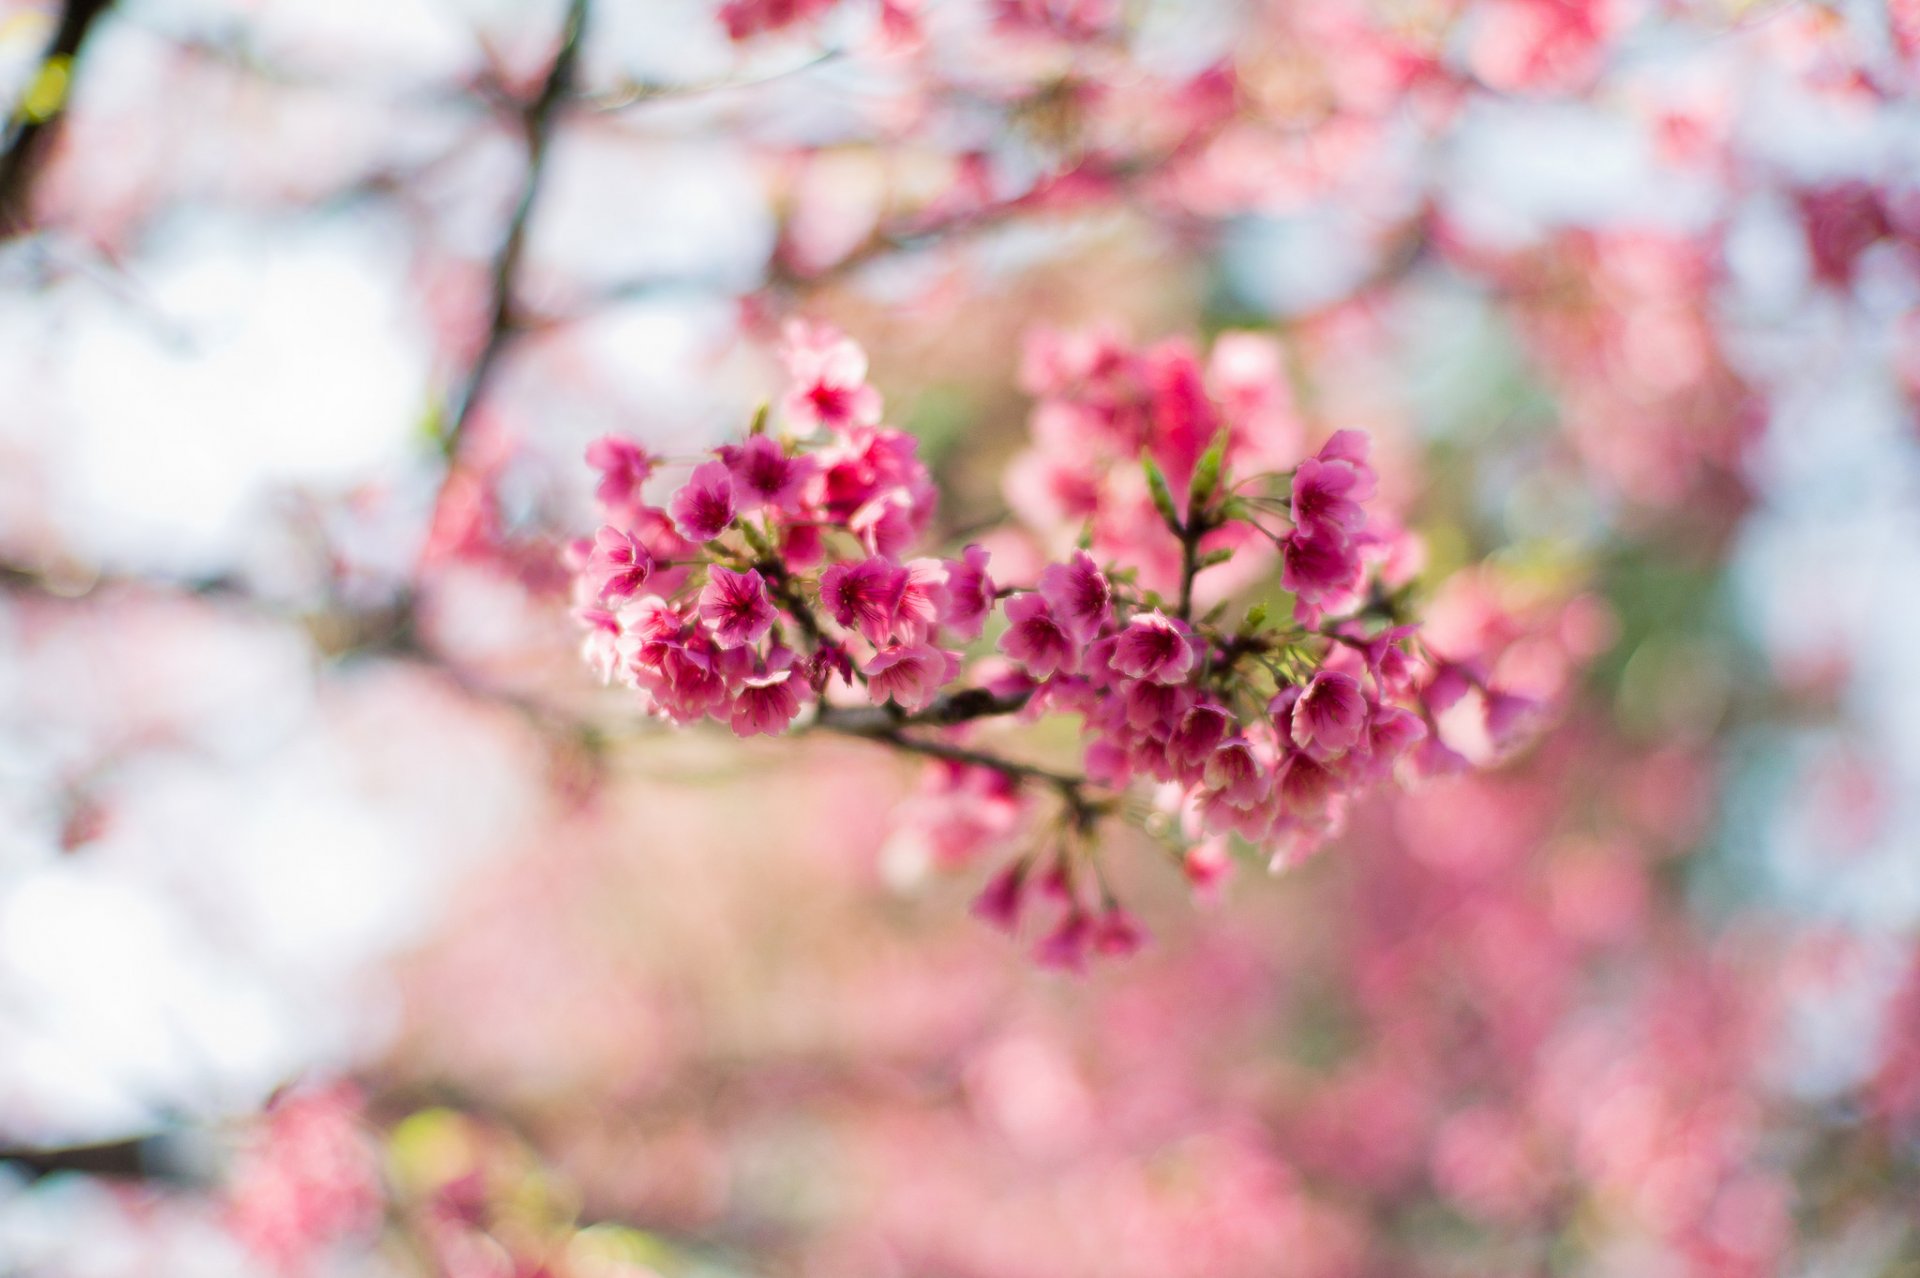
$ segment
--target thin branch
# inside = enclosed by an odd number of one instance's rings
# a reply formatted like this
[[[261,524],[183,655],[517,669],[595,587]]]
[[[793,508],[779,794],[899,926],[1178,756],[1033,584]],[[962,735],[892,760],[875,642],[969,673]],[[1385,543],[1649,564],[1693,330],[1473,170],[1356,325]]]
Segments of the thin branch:
[[[570,92],[588,22],[590,0],[570,0],[555,56],[538,90],[522,109],[519,120],[527,155],[523,183],[490,268],[490,313],[485,338],[463,381],[448,395],[439,442],[447,465],[433,508],[437,514],[460,467],[462,444],[499,363],[517,333],[516,296],[531,220],[543,180],[557,113]]]
[[[556,109],[569,92],[585,32],[590,0],[570,0],[559,46],[546,77],[520,117],[527,153],[525,179],[492,267],[490,292],[492,307],[486,339],[463,384],[450,404],[448,433],[442,445],[452,459],[457,453],[459,442],[513,332],[516,289],[532,215],[544,177]]]
[[[32,225],[31,201],[34,182],[73,97],[75,71],[81,51],[95,23],[110,7],[113,0],[67,0],[32,83],[37,91],[45,87],[49,77],[58,77],[53,101],[38,110],[27,110],[24,103],[7,135],[0,156],[0,241],[26,232]]]

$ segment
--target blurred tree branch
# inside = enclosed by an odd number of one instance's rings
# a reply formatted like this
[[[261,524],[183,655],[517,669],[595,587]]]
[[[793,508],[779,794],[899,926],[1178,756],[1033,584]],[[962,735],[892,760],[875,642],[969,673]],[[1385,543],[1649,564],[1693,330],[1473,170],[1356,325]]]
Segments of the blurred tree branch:
[[[462,440],[502,356],[517,331],[516,292],[530,226],[543,178],[558,110],[569,95],[589,19],[589,0],[569,0],[559,45],[542,84],[523,107],[519,121],[526,149],[526,167],[521,187],[490,270],[490,313],[484,341],[463,379],[448,397],[440,440],[450,474],[458,468]]]
[[[94,23],[110,8],[113,0],[67,0],[36,74],[8,125],[0,160],[0,241],[27,232],[32,222],[31,198],[35,179],[72,99],[76,64]]]

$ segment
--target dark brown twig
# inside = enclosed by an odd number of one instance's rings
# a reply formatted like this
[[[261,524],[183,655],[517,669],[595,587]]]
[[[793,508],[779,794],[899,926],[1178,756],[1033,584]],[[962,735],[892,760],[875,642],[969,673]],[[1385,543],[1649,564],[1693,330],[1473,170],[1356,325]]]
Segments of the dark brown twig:
[[[41,164],[59,129],[73,96],[75,69],[83,47],[97,20],[111,7],[112,0],[66,0],[53,36],[42,58],[35,80],[52,73],[65,78],[57,100],[44,111],[29,114],[22,111],[9,126],[0,156],[0,241],[26,232],[32,226],[31,192]]]

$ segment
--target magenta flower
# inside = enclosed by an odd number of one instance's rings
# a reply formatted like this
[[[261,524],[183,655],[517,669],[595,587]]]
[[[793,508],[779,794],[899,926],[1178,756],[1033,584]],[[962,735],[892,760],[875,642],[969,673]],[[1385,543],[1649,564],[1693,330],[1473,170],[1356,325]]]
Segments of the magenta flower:
[[[1054,617],[1045,600],[1036,593],[1018,595],[1007,604],[1006,613],[1009,623],[997,646],[999,651],[1021,666],[1035,679],[1044,680],[1056,674],[1072,674],[1078,669],[1078,650],[1074,641]]]
[[[1210,704],[1202,704],[1189,708],[1168,740],[1168,756],[1175,765],[1184,771],[1203,770],[1227,734],[1230,722],[1228,715],[1221,707]]]
[[[666,644],[657,669],[641,672],[640,685],[650,693],[661,710],[678,723],[690,722],[724,707],[728,699],[727,683],[719,664],[720,651],[706,637],[692,637],[677,643]]]
[[[1389,705],[1374,705],[1369,712],[1366,743],[1366,773],[1373,778],[1385,777],[1403,756],[1428,735],[1427,726],[1418,716],[1402,708]]]
[[[1044,966],[1077,973],[1084,970],[1090,946],[1094,938],[1093,922],[1083,909],[1074,905],[1050,934],[1041,940],[1035,951],[1036,961]]]
[[[1155,611],[1134,616],[1120,634],[1113,650],[1112,663],[1116,670],[1129,677],[1163,683],[1176,683],[1185,679],[1191,670],[1194,658],[1192,645],[1185,626]]]
[[[964,547],[961,560],[947,560],[947,603],[943,623],[959,637],[969,639],[978,637],[994,603],[995,586],[988,572],[989,552],[975,543]]]
[[[890,700],[909,712],[920,711],[932,703],[942,687],[957,675],[959,668],[958,654],[926,645],[897,645],[877,652],[863,667],[872,701],[877,705]]]
[[[716,564],[710,568],[708,582],[701,592],[699,604],[700,616],[713,630],[716,641],[722,648],[734,648],[756,643],[768,633],[777,618],[777,613],[769,597],[764,580],[756,570],[737,572]]]
[[[585,458],[589,465],[600,472],[601,478],[596,490],[596,498],[604,507],[621,508],[639,503],[641,489],[654,469],[654,460],[640,445],[628,439],[610,434],[593,441],[586,449]]]
[[[1332,531],[1344,536],[1359,532],[1365,526],[1366,516],[1362,503],[1373,495],[1377,479],[1366,461],[1368,441],[1363,432],[1347,430],[1337,432],[1314,458],[1303,459],[1296,469],[1292,486],[1292,518],[1297,528],[1317,532]]]
[[[1366,664],[1381,693],[1402,692],[1410,684],[1413,673],[1412,663],[1400,645],[1401,641],[1415,633],[1417,628],[1412,626],[1395,626],[1382,631],[1367,642],[1365,650]]]
[[[843,684],[852,685],[855,667],[852,658],[845,648],[829,641],[823,643],[807,661],[804,668],[808,685],[817,694],[823,694],[831,681],[837,677]]]
[[[854,427],[878,424],[882,405],[878,391],[866,384],[867,358],[859,346],[829,326],[794,322],[788,325],[784,355],[791,381],[781,407],[788,426],[796,435],[809,436],[822,427],[838,432]]]
[[[977,917],[1009,933],[1016,929],[1025,902],[1028,864],[1025,860],[1019,860],[1002,869],[989,880],[972,904],[972,913]]]
[[[1124,958],[1136,953],[1144,946],[1146,939],[1145,933],[1130,913],[1116,903],[1109,903],[1094,924],[1092,945],[1096,952],[1105,957]]]
[[[1204,783],[1219,800],[1229,806],[1244,811],[1253,809],[1264,801],[1271,791],[1272,775],[1262,767],[1246,740],[1237,739],[1226,742],[1217,748],[1209,758],[1204,771]]]
[[[1091,556],[1084,549],[1076,549],[1067,562],[1050,565],[1041,573],[1037,591],[1048,604],[1054,617],[1069,634],[1083,643],[1093,638],[1112,616],[1112,587]]]
[[[811,458],[788,456],[775,439],[765,435],[749,437],[744,444],[723,446],[717,451],[728,470],[732,484],[737,513],[751,513],[765,507],[791,511],[797,507],[802,490],[813,469]]]
[[[1361,740],[1367,721],[1367,700],[1359,682],[1350,675],[1323,670],[1315,675],[1292,705],[1289,732],[1295,744],[1315,758],[1326,759],[1345,753]]]
[[[741,737],[756,735],[775,735],[785,730],[799,713],[803,683],[793,669],[795,657],[791,650],[776,646],[766,659],[763,669],[744,679],[734,702],[730,722],[731,729]]]
[[[856,630],[876,646],[890,641],[901,602],[911,578],[906,568],[882,558],[875,557],[860,561],[835,563],[821,575],[820,586],[822,603],[841,626]]]
[[[669,508],[675,527],[689,542],[702,543],[718,538],[732,522],[735,512],[734,494],[729,469],[723,461],[711,461],[697,467],[688,481],[672,497]]]
[[[938,559],[920,558],[905,564],[908,580],[895,613],[893,636],[897,642],[922,643],[932,641],[948,602],[945,564]]]
[[[1316,604],[1328,596],[1346,592],[1356,585],[1361,572],[1361,563],[1351,544],[1335,530],[1316,526],[1312,529],[1297,528],[1285,538],[1282,548],[1283,563],[1282,586],[1307,604]]]
[[[1142,680],[1126,685],[1124,704],[1127,725],[1136,731],[1149,734],[1156,739],[1165,740],[1179,722],[1194,695],[1191,689],[1178,685],[1160,684]]]
[[[597,600],[616,605],[637,595],[652,574],[653,562],[651,555],[630,533],[611,525],[603,525],[596,533],[591,550],[582,569],[583,576]]]
[[[872,554],[893,558],[905,552],[917,539],[919,531],[915,521],[913,501],[907,493],[896,489],[885,492],[862,505],[848,520],[848,528]]]

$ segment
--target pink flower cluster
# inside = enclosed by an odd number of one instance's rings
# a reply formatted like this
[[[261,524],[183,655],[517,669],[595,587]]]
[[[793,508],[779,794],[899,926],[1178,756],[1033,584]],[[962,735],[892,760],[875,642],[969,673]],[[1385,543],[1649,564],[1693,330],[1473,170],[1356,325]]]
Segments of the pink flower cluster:
[[[1284,455],[1292,420],[1245,343],[1216,352],[1212,381],[1183,343],[1134,352],[1107,337],[1040,340],[1028,378],[1042,393],[1029,469],[1086,529],[1085,541],[1019,585],[995,581],[987,550],[968,544],[952,558],[914,557],[933,513],[934,487],[910,437],[887,426],[861,349],[833,330],[794,324],[783,349],[789,381],[775,421],[695,462],[660,507],[642,496],[658,461],[633,442],[609,437],[589,449],[606,524],[571,551],[588,661],[635,692],[649,711],[681,724],[715,717],[743,736],[784,731],[813,703],[813,723],[944,760],[941,792],[1001,795],[1016,784],[1055,788],[1063,802],[1058,836],[1012,858],[979,900],[978,913],[1013,929],[1036,882],[1061,906],[1040,956],[1063,966],[1137,947],[1140,932],[1107,892],[1088,835],[1139,782],[1181,843],[1197,884],[1219,877],[1235,837],[1278,864],[1294,860],[1340,826],[1349,798],[1408,760],[1415,771],[1459,766],[1462,757],[1441,742],[1436,717],[1477,689],[1491,736],[1509,735],[1530,703],[1488,687],[1473,665],[1434,657],[1407,612],[1405,535],[1375,527],[1366,506],[1378,489],[1365,435],[1340,430],[1309,456]],[[1086,728],[1080,772],[1060,774],[967,748],[957,734],[977,718],[1077,714]],[[922,800],[917,810],[965,827],[926,835],[944,865],[1014,840],[1006,820],[976,821],[963,804]],[[1209,575],[1255,600],[1232,620],[1211,586]]]
[[[866,357],[855,344],[830,330],[795,324],[783,352],[790,377],[776,436],[760,430],[699,460],[662,507],[648,504],[642,491],[660,462],[635,442],[610,435],[589,446],[588,460],[602,476],[596,493],[605,522],[593,537],[570,546],[578,618],[587,630],[586,655],[601,675],[633,687],[649,711],[681,723],[716,717],[744,736],[782,732],[833,681],[865,687],[874,703],[921,711],[959,673],[959,655],[945,644],[977,635],[992,602],[982,558],[972,551],[955,561],[904,557],[923,535],[932,513],[934,486],[910,436],[881,424],[881,396],[866,380]]]

